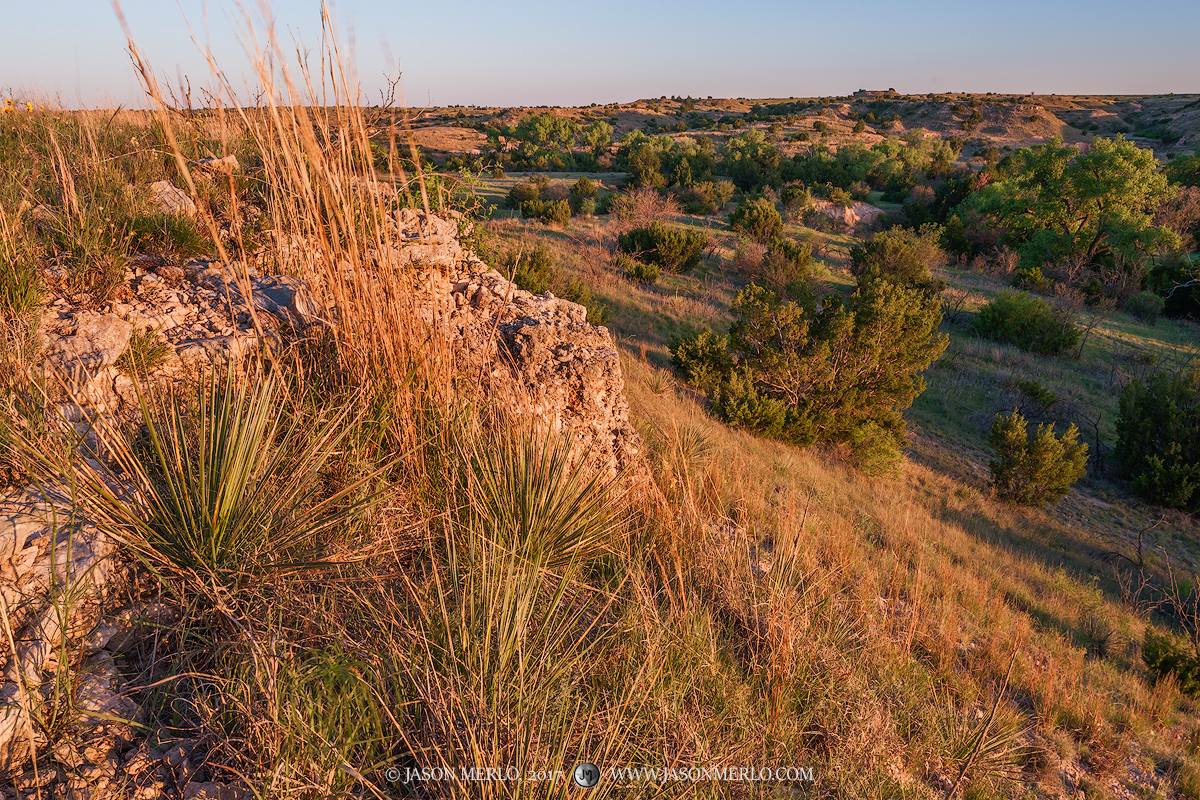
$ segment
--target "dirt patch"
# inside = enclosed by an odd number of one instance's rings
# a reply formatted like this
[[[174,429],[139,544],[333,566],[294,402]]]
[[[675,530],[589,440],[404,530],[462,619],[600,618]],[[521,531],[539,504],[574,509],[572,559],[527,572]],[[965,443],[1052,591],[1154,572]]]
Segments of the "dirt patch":
[[[418,147],[434,152],[478,154],[487,140],[484,134],[474,129],[448,126],[430,126],[413,130],[413,138]]]

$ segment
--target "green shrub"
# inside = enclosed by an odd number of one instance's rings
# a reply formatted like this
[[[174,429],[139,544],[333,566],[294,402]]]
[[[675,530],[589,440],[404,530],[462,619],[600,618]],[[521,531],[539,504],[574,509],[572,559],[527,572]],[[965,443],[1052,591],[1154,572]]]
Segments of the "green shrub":
[[[728,180],[719,180],[714,183],[711,194],[719,209],[724,207],[732,198],[736,191],[736,187],[734,183]]]
[[[828,194],[828,199],[832,204],[847,208],[853,206],[855,202],[854,196],[846,189],[839,187],[833,187]]]
[[[988,442],[995,450],[997,458],[989,462],[993,485],[999,497],[1017,504],[1039,506],[1058,502],[1075,482],[1085,474],[1087,459],[1087,444],[1078,441],[1079,432],[1072,423],[1060,439],[1055,437],[1052,425],[1040,425],[1032,438],[1028,436],[1026,419],[1015,409],[1009,416],[996,415]]]
[[[707,237],[700,231],[669,227],[656,221],[652,226],[636,228],[618,237],[619,247],[625,252],[649,264],[655,264],[668,271],[681,273],[689,271],[698,263],[704,248],[707,244]]]
[[[719,417],[729,425],[754,431],[768,438],[778,438],[784,433],[788,417],[788,408],[783,402],[760,393],[755,384],[753,374],[747,370],[732,371],[725,381],[713,391],[713,408]]]
[[[1132,379],[1120,396],[1117,435],[1116,457],[1124,475],[1134,483],[1135,492],[1148,501],[1162,506],[1192,510],[1200,509],[1200,370],[1173,374],[1159,371],[1144,380]]]
[[[1069,314],[1053,307],[1044,300],[1026,293],[1005,291],[981,309],[975,323],[975,330],[982,336],[996,341],[1014,344],[1027,351],[1048,355],[1058,354],[1079,344],[1081,333]]]
[[[812,274],[812,245],[807,243],[799,243],[785,239],[777,239],[768,247],[755,276],[781,296],[792,298],[800,298],[809,291]]]
[[[1143,291],[1133,295],[1124,303],[1124,310],[1145,323],[1151,325],[1156,325],[1163,312],[1166,304],[1164,299],[1152,292]]]
[[[520,183],[513,186],[509,191],[506,197],[506,205],[510,208],[519,210],[523,208],[524,204],[539,199],[539,188],[531,183]]]
[[[688,381],[709,394],[716,414],[727,422],[806,446],[824,440],[849,444],[857,464],[872,473],[884,471],[897,460],[906,434],[901,413],[925,387],[919,373],[946,348],[947,338],[936,333],[940,318],[940,304],[918,292],[880,280],[861,285],[845,307],[836,294],[827,298],[820,310],[811,294],[797,302],[752,283],[738,293],[732,309],[735,319],[727,341],[706,332],[677,344],[673,352]],[[739,369],[731,366],[735,354]]]
[[[780,199],[785,209],[790,211],[804,208],[811,204],[811,195],[808,189],[802,184],[791,184],[784,187],[781,194]]]
[[[682,372],[687,383],[702,391],[711,392],[721,385],[728,378],[733,366],[733,361],[729,351],[727,337],[717,335],[710,330],[705,329],[696,334],[677,341],[670,347],[673,362]]]
[[[713,196],[713,184],[706,182],[683,189],[677,196],[685,213],[696,215],[706,215],[714,213],[717,209],[717,203]]]
[[[772,202],[764,197],[741,202],[730,216],[729,221],[732,228],[749,236],[759,242],[766,243],[782,234],[783,224],[782,217]]]
[[[557,275],[557,267],[548,249],[543,245],[539,245],[531,252],[510,252],[503,258],[501,272],[512,279],[519,288],[534,294],[541,294],[549,290]]]
[[[568,200],[553,200],[544,202],[541,212],[538,216],[543,223],[549,225],[565,226],[569,223],[571,216],[571,209]]]
[[[528,219],[537,219],[541,217],[545,209],[545,202],[537,198],[530,200],[526,200],[520,203],[519,208],[522,217]]]
[[[635,259],[625,253],[621,252],[616,255],[613,261],[614,268],[620,270],[629,280],[654,284],[661,275],[661,267],[656,264],[649,264]]]
[[[594,303],[590,286],[581,278],[564,274],[560,271],[550,250],[542,243],[529,252],[508,252],[500,260],[500,273],[510,275],[518,287],[534,294],[541,294],[551,290],[557,297],[585,306],[587,310],[587,321],[594,325],[605,325],[610,317],[605,305]]]
[[[943,231],[940,225],[926,224],[917,231],[898,227],[875,234],[865,246],[851,248],[851,271],[857,276],[874,275],[905,286],[920,288],[933,294],[939,294],[945,287],[944,282],[933,277],[931,270],[945,262],[945,255],[939,246]]]
[[[1200,658],[1194,653],[1176,643],[1171,637],[1158,634],[1151,627],[1147,626],[1144,637],[1142,655],[1144,663],[1157,680],[1171,674],[1178,679],[1180,691],[1191,697],[1200,696]]]
[[[594,210],[596,200],[598,193],[596,185],[587,176],[582,176],[572,185],[569,195],[570,206],[573,211],[580,214],[590,215],[591,211],[583,212],[585,202],[590,201],[590,208]]]

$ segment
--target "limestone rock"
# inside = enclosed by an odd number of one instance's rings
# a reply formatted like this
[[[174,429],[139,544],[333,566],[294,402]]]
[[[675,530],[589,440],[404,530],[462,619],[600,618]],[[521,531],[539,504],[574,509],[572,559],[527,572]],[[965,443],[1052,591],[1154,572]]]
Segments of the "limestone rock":
[[[73,517],[68,506],[60,500],[51,501],[24,494],[0,503],[0,590],[18,646],[16,652],[5,657],[0,678],[0,774],[10,771],[28,758],[28,739],[24,725],[26,707],[40,696],[37,692],[65,625],[69,638],[90,626],[97,612],[96,605],[111,574],[114,546],[96,528]],[[70,616],[62,620],[59,609],[50,602],[53,584],[70,583],[74,600]]]
[[[203,171],[214,172],[232,173],[240,171],[240,165],[237,158],[233,153],[220,158],[204,158],[189,162],[189,166]]]
[[[823,200],[816,200],[815,207],[830,218],[848,228],[853,228],[859,224],[870,225],[887,212],[869,203],[857,202],[848,208]]]
[[[96,369],[113,365],[127,347],[133,331],[133,325],[114,315],[81,310],[64,318],[51,311],[43,319],[42,345],[48,356],[59,366],[65,368],[80,366],[86,369]]]
[[[170,181],[164,180],[150,184],[148,188],[150,204],[155,211],[165,214],[172,214],[191,217],[195,215],[197,210],[194,202],[185,192],[174,186]]]

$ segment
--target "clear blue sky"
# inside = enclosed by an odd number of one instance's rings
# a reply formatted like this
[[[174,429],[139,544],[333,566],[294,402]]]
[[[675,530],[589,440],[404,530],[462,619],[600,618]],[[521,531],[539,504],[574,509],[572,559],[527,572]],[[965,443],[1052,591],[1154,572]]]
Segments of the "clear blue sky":
[[[754,98],[846,94],[860,88],[895,88],[901,92],[1184,93],[1200,91],[1200,1],[1160,0],[1150,8],[1116,0],[1014,0],[986,3],[969,0],[859,0],[855,2],[755,0],[736,2],[637,0],[579,3],[561,0],[341,0],[334,7],[344,47],[350,52],[367,102],[377,102],[389,67],[384,52],[399,60],[406,94],[411,105],[581,105],[677,95]],[[73,105],[140,104],[141,93],[126,55],[123,32],[108,0],[0,0],[0,89],[33,90]],[[122,7],[136,40],[160,75],[174,83],[178,74],[190,75],[194,87],[210,83],[203,58],[192,41],[188,22],[201,44],[208,42],[227,73],[240,77],[250,72],[237,34],[243,27],[240,6],[227,0],[124,0]],[[315,50],[320,38],[319,1],[274,3],[277,31],[288,42],[295,35]],[[253,0],[245,5],[261,25],[260,6]]]

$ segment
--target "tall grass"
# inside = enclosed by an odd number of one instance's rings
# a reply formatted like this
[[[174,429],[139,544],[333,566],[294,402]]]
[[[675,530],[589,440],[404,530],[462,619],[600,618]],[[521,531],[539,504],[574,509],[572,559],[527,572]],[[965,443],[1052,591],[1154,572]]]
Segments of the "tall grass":
[[[237,371],[206,375],[192,391],[162,397],[143,387],[141,418],[129,429],[101,423],[95,451],[46,445],[56,434],[52,408],[29,406],[13,429],[25,470],[72,485],[86,511],[153,569],[182,613],[180,625],[158,631],[135,666],[147,682],[145,722],[195,741],[215,778],[248,783],[260,796],[566,797],[573,766],[812,766],[820,786],[599,785],[595,796],[730,796],[925,797],[944,793],[957,779],[972,796],[1020,794],[1008,776],[1041,781],[1017,740],[1060,741],[1073,770],[1113,758],[1129,735],[1175,754],[1181,775],[1195,772],[1196,758],[1156,731],[1192,722],[1170,685],[1148,685],[1124,642],[1136,642],[1145,623],[1080,574],[1095,562],[1067,554],[1072,530],[1034,513],[1001,507],[925,467],[910,464],[898,481],[872,480],[845,468],[834,453],[805,453],[722,427],[643,359],[624,361],[633,416],[645,439],[645,470],[613,480],[590,474],[570,458],[570,440],[483,415],[484,400],[452,381],[451,353],[419,308],[418,271],[397,269],[389,214],[420,194],[422,176],[378,176],[365,114],[331,44],[319,76],[292,65],[269,35],[259,56],[264,101],[252,109],[230,102],[204,115],[181,115],[167,105],[147,64],[139,61],[156,108],[153,131],[167,155],[155,163],[200,199],[200,219],[234,282],[250,293],[249,260],[306,277],[334,313],[329,333]],[[254,192],[284,245],[252,253],[253,237],[222,237],[220,216]],[[245,179],[198,183],[186,162],[235,150],[255,171]],[[388,770],[448,768],[449,780],[404,786]],[[472,781],[461,769],[510,769],[538,780]],[[56,169],[57,192],[88,171]],[[1098,615],[1111,620],[1104,648],[1095,641]],[[47,723],[69,737],[69,718]],[[94,125],[78,141],[109,134]],[[660,297],[636,287],[648,308]]]

